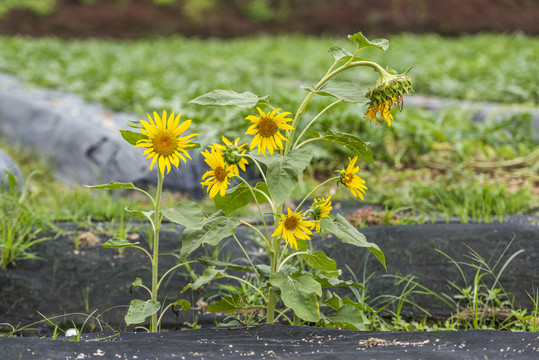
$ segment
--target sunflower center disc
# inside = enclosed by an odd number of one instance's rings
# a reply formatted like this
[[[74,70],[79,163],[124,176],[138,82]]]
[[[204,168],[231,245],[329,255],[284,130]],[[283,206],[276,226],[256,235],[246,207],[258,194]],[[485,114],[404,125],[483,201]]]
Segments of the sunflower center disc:
[[[274,135],[277,131],[278,127],[276,123],[273,119],[267,118],[262,118],[258,125],[260,136],[265,137],[270,137]]]
[[[218,182],[222,182],[226,179],[227,173],[224,169],[223,167],[218,167],[214,170],[215,174],[215,177]]]
[[[298,223],[298,220],[294,217],[289,217],[291,218],[287,218],[284,223],[284,227],[288,230],[293,230],[297,227]]]
[[[155,152],[160,155],[165,156],[169,156],[173,155],[177,147],[177,142],[176,138],[173,134],[166,132],[159,132],[152,141]]]

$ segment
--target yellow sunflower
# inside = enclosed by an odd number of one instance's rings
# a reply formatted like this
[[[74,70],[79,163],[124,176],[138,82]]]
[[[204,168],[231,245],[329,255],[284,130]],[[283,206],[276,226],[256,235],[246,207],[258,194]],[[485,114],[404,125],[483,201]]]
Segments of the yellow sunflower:
[[[141,133],[149,138],[137,141],[135,147],[143,147],[147,148],[143,154],[148,155],[147,159],[152,159],[150,166],[151,171],[154,165],[157,161],[160,174],[164,176],[165,170],[169,173],[173,164],[178,169],[180,158],[186,163],[186,157],[192,159],[186,150],[190,147],[189,143],[196,134],[191,134],[184,137],[179,137],[183,132],[187,130],[191,123],[191,119],[180,123],[180,119],[181,113],[175,116],[173,111],[167,121],[167,115],[165,110],[161,118],[156,112],[153,113],[154,119],[148,114],[148,122],[141,120],[140,122],[143,126]]]
[[[331,195],[327,199],[321,198],[315,199],[311,207],[311,219],[315,221],[315,232],[317,233],[321,231],[323,234],[323,230],[320,227],[320,220],[325,217],[328,217],[332,208],[330,198],[331,200]]]
[[[374,119],[375,124],[378,124],[377,118],[377,114],[379,111],[383,123],[384,119],[388,123],[388,127],[391,126],[391,122],[393,119],[391,112],[391,107],[395,104],[401,108],[402,108],[402,94],[400,97],[400,102],[397,98],[389,99],[379,103],[378,105],[371,103],[364,118],[370,118],[371,123]]]
[[[363,200],[364,198],[365,190],[368,188],[364,185],[365,181],[355,174],[359,171],[359,167],[355,166],[355,162],[357,161],[357,156],[352,159],[349,158],[349,166],[345,169],[341,170],[339,182],[347,186],[354,196],[359,197]]]
[[[250,150],[254,150],[254,147],[258,146],[258,154],[262,153],[266,157],[266,148],[272,156],[273,154],[273,149],[283,149],[282,140],[287,141],[283,135],[278,130],[293,130],[294,128],[285,122],[291,121],[291,118],[287,118],[285,117],[291,113],[287,112],[279,113],[281,109],[277,109],[264,113],[261,109],[257,107],[260,116],[249,115],[245,118],[253,123],[248,129],[245,134],[255,135],[250,144]]]
[[[245,166],[249,164],[248,163],[247,159],[240,155],[243,154],[247,151],[243,148],[248,144],[238,145],[239,138],[235,139],[234,144],[226,138],[227,137],[222,136],[222,140],[225,145],[213,143],[210,147],[219,151],[222,155],[226,164],[231,167],[235,175],[239,175],[239,167],[243,171],[247,171]]]
[[[212,148],[210,153],[207,149],[201,154],[205,157],[205,161],[211,168],[211,170],[207,171],[202,177],[203,182],[201,182],[201,186],[207,186],[207,192],[209,193],[209,197],[212,198],[218,193],[222,196],[224,196],[229,184],[229,179],[235,176],[232,168],[226,165],[220,152]]]
[[[313,227],[314,223],[310,221],[304,220],[307,217],[301,213],[292,212],[290,208],[288,208],[288,215],[281,214],[281,220],[277,228],[272,235],[273,236],[281,235],[286,241],[290,246],[296,249],[298,248],[296,237],[303,240],[310,240],[310,236],[313,233],[308,229]]]

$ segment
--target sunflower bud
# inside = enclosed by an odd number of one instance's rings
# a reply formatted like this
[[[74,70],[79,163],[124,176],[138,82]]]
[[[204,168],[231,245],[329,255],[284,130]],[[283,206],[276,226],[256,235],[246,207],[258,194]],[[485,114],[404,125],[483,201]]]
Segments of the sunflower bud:
[[[226,164],[231,165],[238,165],[243,158],[241,155],[241,151],[237,146],[233,145],[228,145],[230,146],[226,146],[223,152],[223,157]]]
[[[403,75],[393,75],[385,71],[380,72],[380,78],[376,86],[372,89],[368,90],[365,96],[370,100],[368,109],[365,118],[369,118],[377,124],[377,113],[381,113],[382,121],[386,120],[389,127],[393,118],[390,111],[392,106],[398,107],[400,111],[402,111],[404,94],[409,94],[413,91],[411,79],[407,76]]]

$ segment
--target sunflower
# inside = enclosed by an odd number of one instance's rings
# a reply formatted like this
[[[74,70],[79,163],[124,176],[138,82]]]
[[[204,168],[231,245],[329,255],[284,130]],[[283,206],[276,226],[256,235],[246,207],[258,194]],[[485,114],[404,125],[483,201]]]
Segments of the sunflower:
[[[226,164],[231,167],[235,175],[239,175],[239,167],[243,171],[247,171],[245,166],[249,164],[248,163],[247,159],[240,155],[243,154],[247,151],[243,148],[248,144],[238,145],[239,138],[235,139],[234,144],[226,138],[227,137],[222,136],[222,140],[225,145],[213,143],[210,147],[220,152],[222,155]]]
[[[235,175],[231,167],[226,165],[220,152],[212,148],[210,152],[206,150],[201,154],[205,157],[205,161],[211,168],[211,170],[207,171],[202,177],[203,182],[201,182],[201,186],[207,186],[207,190],[211,199],[218,193],[222,196],[224,196],[229,184],[229,179]]]
[[[183,132],[187,130],[191,123],[191,119],[180,124],[180,119],[181,113],[175,116],[173,111],[167,121],[167,115],[165,110],[161,118],[156,112],[153,113],[154,119],[148,114],[149,123],[143,120],[139,121],[143,126],[141,133],[148,137],[137,141],[134,147],[143,147],[147,148],[143,154],[148,155],[147,159],[152,159],[150,166],[151,171],[154,165],[157,161],[160,174],[164,176],[165,170],[169,173],[173,164],[178,169],[180,158],[186,163],[186,157],[192,159],[186,150],[191,147],[189,143],[196,134],[191,134],[184,137],[179,137]]]
[[[354,196],[359,197],[363,200],[365,191],[368,188],[364,185],[365,181],[355,174],[359,171],[359,167],[355,166],[355,162],[357,161],[357,156],[352,159],[349,158],[349,166],[345,169],[341,170],[340,175],[339,182],[347,186]]]
[[[409,77],[400,75],[394,75],[384,71],[380,73],[381,77],[375,87],[367,92],[365,96],[370,100],[368,109],[364,118],[369,118],[371,122],[374,121],[376,125],[378,124],[377,113],[380,113],[382,122],[387,121],[389,127],[393,118],[391,111],[391,107],[397,107],[401,112],[403,107],[403,95],[409,94],[413,91],[411,81]]]
[[[310,236],[313,233],[308,229],[313,227],[314,223],[310,221],[304,220],[307,217],[301,213],[292,212],[290,208],[288,208],[288,215],[281,214],[281,220],[277,228],[272,236],[282,235],[282,236],[290,246],[296,249],[298,248],[296,237],[303,240],[310,240]]]
[[[263,156],[266,156],[266,148],[269,152],[273,156],[273,149],[283,149],[282,140],[287,141],[283,135],[278,130],[293,130],[294,128],[285,122],[291,121],[291,118],[287,118],[285,117],[291,113],[287,112],[279,113],[280,109],[276,109],[265,114],[261,109],[257,107],[260,116],[249,115],[245,118],[253,123],[248,129],[245,134],[255,135],[250,144],[250,150],[254,150],[254,147],[258,146],[258,155],[262,152]]]
[[[311,214],[311,219],[315,221],[315,232],[317,233],[321,231],[323,233],[320,227],[320,220],[325,217],[328,217],[332,208],[330,198],[331,200],[331,195],[327,199],[321,198],[315,199],[312,205],[310,210]]]

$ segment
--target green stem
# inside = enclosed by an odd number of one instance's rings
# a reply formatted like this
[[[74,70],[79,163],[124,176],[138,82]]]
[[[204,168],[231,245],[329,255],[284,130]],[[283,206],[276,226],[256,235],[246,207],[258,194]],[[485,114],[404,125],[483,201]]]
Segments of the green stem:
[[[320,184],[309,192],[303,199],[296,208],[296,211],[300,208],[305,201],[316,191],[321,187],[329,182],[334,180],[339,179],[339,176],[335,176],[335,177],[330,178]]]
[[[258,169],[263,179],[267,186],[267,181],[265,175],[260,166],[258,162],[251,156],[247,154],[243,154],[242,156],[250,159],[254,162]]]
[[[158,268],[159,246],[159,234],[161,222],[160,212],[161,200],[162,189],[164,176],[158,169],[158,180],[157,191],[155,199],[155,217],[153,253],[152,276],[152,292],[151,301],[157,301],[158,287]],[[158,327],[157,314],[153,314],[151,318],[150,332],[158,332]]]
[[[367,66],[371,67],[377,71],[381,74],[388,74],[381,66],[374,62],[364,60],[366,61],[362,61],[348,62],[336,69],[326,74],[319,82],[314,88],[315,91],[320,89],[320,87],[330,79],[339,73],[349,68],[359,66]],[[285,156],[291,149],[291,143],[294,137],[295,130],[299,122],[299,120],[303,114],[309,102],[316,94],[315,92],[310,92],[304,99],[300,105],[297,111],[292,124],[291,124],[294,129],[287,132],[287,143],[284,152]]]
[[[285,258],[283,261],[281,261],[278,267],[278,271],[280,271],[280,270],[285,263],[291,258],[298,255],[309,254],[309,252],[295,252]]]
[[[274,237],[273,240],[273,246],[270,252],[270,276],[278,271],[278,265],[279,255],[280,249],[281,237]],[[275,312],[276,304],[276,297],[272,287],[270,287],[268,296],[267,309],[267,314],[266,323],[274,323]]]
[[[189,261],[178,264],[169,269],[168,271],[164,273],[162,277],[160,279],[157,285],[157,291],[158,291],[164,279],[174,270],[182,266],[192,263],[196,262],[194,259],[193,261]]]
[[[235,234],[233,234],[233,236],[236,241],[244,254],[251,265],[259,281],[261,281],[261,278],[253,263],[251,259],[247,253],[239,240]]]
[[[316,116],[311,120],[307,126],[306,126],[298,137],[292,148],[292,149],[296,148],[300,140],[310,127],[320,116],[332,107],[337,104],[343,101],[339,99],[334,102],[330,104],[325,108]]]
[[[259,203],[257,199],[253,189],[247,181],[241,177],[238,176],[242,182],[244,182],[250,191],[259,212],[260,217],[266,231],[267,239],[269,239],[269,231],[263,214]],[[273,202],[264,192],[260,191],[268,200],[268,201],[275,212],[275,206]]]

